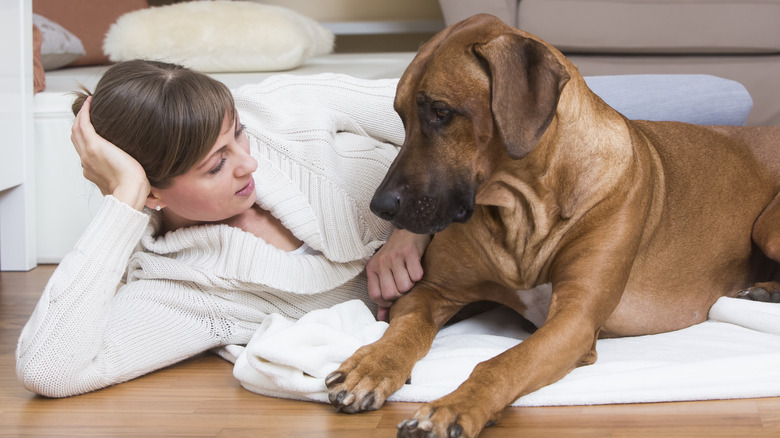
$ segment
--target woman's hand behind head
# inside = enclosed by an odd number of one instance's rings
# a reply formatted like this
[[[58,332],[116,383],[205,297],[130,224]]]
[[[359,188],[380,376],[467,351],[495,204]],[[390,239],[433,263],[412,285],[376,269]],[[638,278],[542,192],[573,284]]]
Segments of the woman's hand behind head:
[[[90,121],[90,112],[91,97],[88,97],[79,110],[72,128],[71,139],[80,158],[85,178],[95,183],[103,195],[111,194],[119,200],[138,210],[142,209],[146,202],[150,192],[150,185],[143,167],[133,158],[122,150],[98,135]]]

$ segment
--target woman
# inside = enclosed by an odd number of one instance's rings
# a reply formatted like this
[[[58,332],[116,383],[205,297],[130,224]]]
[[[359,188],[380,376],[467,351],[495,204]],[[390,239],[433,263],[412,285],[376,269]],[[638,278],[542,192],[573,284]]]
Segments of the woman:
[[[392,109],[395,80],[366,81],[339,75],[305,77],[281,76],[237,90],[233,96],[220,82],[176,65],[145,61],[129,61],[112,66],[99,82],[93,95],[79,94],[73,107],[76,118],[71,135],[87,179],[95,183],[105,196],[103,204],[73,250],[62,259],[21,335],[17,352],[17,373],[29,390],[56,398],[84,393],[125,381],[209,350],[247,342],[264,318],[273,312],[297,319],[308,311],[358,298],[370,305],[366,292],[379,304],[380,317],[386,316],[388,305],[423,275],[419,261],[430,238],[396,230],[370,213],[367,206],[403,139],[403,129]]]

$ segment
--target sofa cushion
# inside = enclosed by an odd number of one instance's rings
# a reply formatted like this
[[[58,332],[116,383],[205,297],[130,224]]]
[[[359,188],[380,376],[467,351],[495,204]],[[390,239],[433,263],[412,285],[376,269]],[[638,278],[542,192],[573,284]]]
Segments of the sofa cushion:
[[[744,125],[753,106],[753,100],[743,85],[734,81],[710,75],[684,74],[643,74],[632,75],[585,76],[586,84],[609,105],[630,119],[638,119],[656,121],[678,121],[688,123],[711,125]]]
[[[537,35],[565,52],[583,53],[732,54],[780,53],[780,0],[528,0],[519,0],[517,27]]]

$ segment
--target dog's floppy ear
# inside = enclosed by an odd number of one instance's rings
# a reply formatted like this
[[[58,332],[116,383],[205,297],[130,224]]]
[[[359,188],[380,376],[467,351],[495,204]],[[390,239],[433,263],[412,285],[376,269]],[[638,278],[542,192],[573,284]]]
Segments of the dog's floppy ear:
[[[562,89],[570,78],[562,64],[556,60],[548,48],[535,40],[512,33],[505,33],[486,43],[473,45],[475,54],[488,68],[492,86],[491,108],[495,122],[502,140],[511,158],[520,159],[532,151],[552,121]]]

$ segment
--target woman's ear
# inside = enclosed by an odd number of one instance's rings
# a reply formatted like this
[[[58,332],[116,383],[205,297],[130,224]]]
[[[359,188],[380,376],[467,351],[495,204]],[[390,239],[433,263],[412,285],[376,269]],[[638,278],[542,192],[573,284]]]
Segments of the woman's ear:
[[[159,211],[167,206],[159,197],[155,192],[153,187],[149,194],[145,203],[145,206],[153,210]]]

